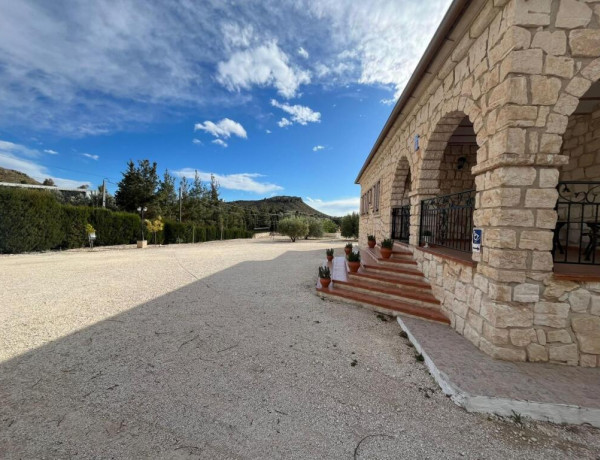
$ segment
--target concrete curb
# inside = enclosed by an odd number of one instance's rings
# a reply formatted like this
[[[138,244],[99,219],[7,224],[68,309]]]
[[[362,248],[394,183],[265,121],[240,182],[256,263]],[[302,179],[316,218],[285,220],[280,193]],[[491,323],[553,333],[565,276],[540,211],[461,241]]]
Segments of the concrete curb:
[[[510,416],[514,413],[529,417],[535,420],[545,421],[559,424],[563,423],[580,425],[585,424],[600,428],[600,409],[562,404],[542,403],[530,401],[511,399],[482,395],[473,395],[454,384],[449,376],[440,370],[411,332],[400,316],[396,318],[400,326],[416,349],[424,358],[424,362],[435,380],[445,394],[449,396],[454,403],[463,408],[468,412],[493,414],[503,416]]]

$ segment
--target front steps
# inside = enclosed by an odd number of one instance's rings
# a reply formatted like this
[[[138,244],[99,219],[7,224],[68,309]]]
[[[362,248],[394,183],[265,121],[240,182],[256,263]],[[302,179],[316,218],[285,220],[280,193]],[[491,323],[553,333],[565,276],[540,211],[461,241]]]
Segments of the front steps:
[[[395,316],[400,314],[413,316],[450,325],[449,319],[441,312],[439,301],[434,297],[429,283],[418,269],[411,253],[399,245],[395,245],[391,258],[386,260],[381,257],[378,247],[372,249],[366,248],[361,251],[361,267],[357,273],[350,273],[347,269],[345,256],[339,256],[334,258],[333,262],[329,263],[332,275],[332,282],[326,290],[317,281],[317,293],[323,297],[334,298],[363,306],[382,313]]]

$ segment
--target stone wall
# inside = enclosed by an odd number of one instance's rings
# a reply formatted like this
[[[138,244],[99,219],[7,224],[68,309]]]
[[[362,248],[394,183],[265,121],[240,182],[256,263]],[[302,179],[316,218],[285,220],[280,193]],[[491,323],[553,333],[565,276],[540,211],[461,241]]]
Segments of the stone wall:
[[[472,280],[468,281],[468,271],[449,261],[415,251],[415,256],[434,286],[443,308],[451,318],[453,327],[486,353],[499,358],[520,361],[546,361],[587,366],[600,366],[600,288],[599,284],[558,280],[553,274],[552,237],[557,218],[555,209],[559,171],[570,159],[561,147],[570,116],[577,106],[579,99],[600,76],[600,45],[599,10],[594,4],[575,0],[488,0],[450,52],[423,80],[427,86],[416,101],[397,118],[361,177],[360,184],[364,192],[381,179],[381,202],[379,215],[361,216],[360,244],[366,244],[366,235],[372,233],[379,239],[389,235],[393,185],[399,162],[405,158],[412,172],[411,203],[411,245],[417,244],[421,200],[440,194],[444,186],[444,163],[449,139],[466,115],[472,121],[478,145],[475,162],[471,168],[477,192],[474,224],[483,230],[483,252],[472,256],[477,265],[471,269]],[[414,135],[420,135],[420,149],[414,150]],[[582,135],[587,139],[595,134],[589,132]],[[572,148],[568,138],[564,149]],[[580,120],[572,124],[574,132]]]

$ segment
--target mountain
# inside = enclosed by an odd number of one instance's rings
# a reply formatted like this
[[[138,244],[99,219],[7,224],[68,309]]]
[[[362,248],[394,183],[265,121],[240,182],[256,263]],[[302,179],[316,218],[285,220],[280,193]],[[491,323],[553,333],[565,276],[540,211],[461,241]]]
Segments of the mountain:
[[[21,172],[15,170],[2,168],[0,166],[0,182],[16,183],[36,185],[41,185],[41,183],[37,181],[25,174]]]
[[[296,214],[303,216],[310,216],[324,218],[331,218],[331,217],[307,205],[300,197],[286,196],[274,196],[276,197],[267,198],[260,200],[243,200],[227,202],[227,204],[244,208],[252,209],[253,208],[260,213],[266,212],[270,214],[285,214],[289,213]]]

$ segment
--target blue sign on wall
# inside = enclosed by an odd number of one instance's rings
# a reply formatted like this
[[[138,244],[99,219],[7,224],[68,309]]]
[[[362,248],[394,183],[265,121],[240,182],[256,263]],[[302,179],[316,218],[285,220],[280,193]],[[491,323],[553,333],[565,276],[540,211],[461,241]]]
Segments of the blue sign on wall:
[[[419,141],[420,137],[417,133],[414,137],[414,150],[417,151],[419,150]]]
[[[473,229],[472,244],[472,251],[478,253],[481,251],[482,230],[483,229]]]

